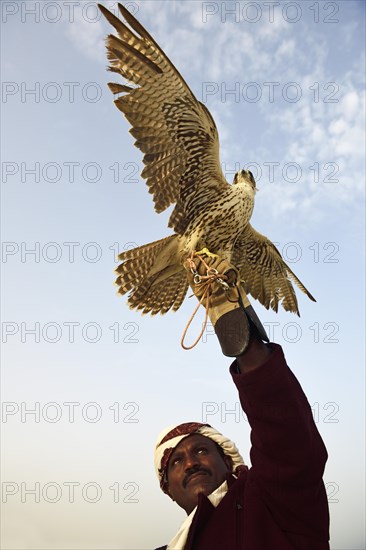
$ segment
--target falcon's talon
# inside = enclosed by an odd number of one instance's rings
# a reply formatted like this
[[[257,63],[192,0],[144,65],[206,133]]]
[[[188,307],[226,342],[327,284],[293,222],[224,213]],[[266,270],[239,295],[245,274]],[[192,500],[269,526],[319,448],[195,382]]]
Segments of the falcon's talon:
[[[197,255],[204,255],[204,254],[211,258],[219,259],[219,255],[212,253],[208,250],[209,249],[205,247],[199,251],[196,252]]]

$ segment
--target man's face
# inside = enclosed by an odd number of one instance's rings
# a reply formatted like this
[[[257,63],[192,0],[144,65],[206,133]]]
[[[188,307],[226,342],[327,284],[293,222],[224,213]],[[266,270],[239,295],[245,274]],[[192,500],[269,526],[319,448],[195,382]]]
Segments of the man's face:
[[[221,485],[225,479],[227,474],[231,469],[230,458],[222,456],[215,442],[208,438],[198,434],[194,434],[183,439],[177,446],[170,457],[167,470],[168,491],[173,500],[189,514],[197,504],[198,500],[198,495],[201,493],[208,495]]]

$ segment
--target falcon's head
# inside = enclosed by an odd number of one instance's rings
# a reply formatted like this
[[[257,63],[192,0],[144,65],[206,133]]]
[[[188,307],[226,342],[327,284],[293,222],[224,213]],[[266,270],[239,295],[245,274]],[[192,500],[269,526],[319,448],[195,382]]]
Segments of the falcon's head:
[[[237,172],[234,177],[233,184],[243,183],[247,183],[251,186],[253,190],[256,190],[256,183],[253,175],[251,171],[247,170],[242,170],[238,172]]]

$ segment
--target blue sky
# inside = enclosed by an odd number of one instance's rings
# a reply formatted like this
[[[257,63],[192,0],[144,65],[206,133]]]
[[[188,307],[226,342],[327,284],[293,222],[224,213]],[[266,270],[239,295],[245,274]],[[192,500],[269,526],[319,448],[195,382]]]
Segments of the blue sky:
[[[180,336],[195,304],[188,298],[177,313],[151,319],[129,310],[124,297],[116,297],[113,283],[116,252],[166,236],[168,212],[157,216],[143,180],[141,156],[105,84],[118,78],[106,71],[104,38],[112,28],[97,16],[94,2],[2,2],[2,316],[3,482],[3,547],[10,549],[148,549],[168,542],[185,515],[158,490],[152,459],[155,437],[165,425],[188,420],[206,420],[233,439],[249,463],[249,431],[247,422],[239,417],[236,392],[228,373],[229,360],[222,356],[210,326],[201,342],[191,353],[180,350]],[[195,2],[186,1],[132,1],[127,4],[167,53],[199,99],[207,105],[219,128],[223,168],[229,182],[240,166],[253,170],[259,190],[251,224],[277,244],[286,261],[316,298],[315,304],[298,293],[301,317],[267,311],[258,303],[252,304],[275,341],[283,345],[288,362],[306,392],[330,456],[325,474],[331,513],[332,550],[364,549],[364,296],[364,129],[365,99],[364,2]],[[191,339],[199,328],[201,317],[192,328]],[[115,12],[117,3],[104,2]]]

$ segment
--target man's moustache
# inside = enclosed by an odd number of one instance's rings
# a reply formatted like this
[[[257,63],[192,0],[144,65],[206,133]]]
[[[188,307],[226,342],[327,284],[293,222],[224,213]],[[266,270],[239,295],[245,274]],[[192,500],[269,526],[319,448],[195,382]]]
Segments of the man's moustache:
[[[211,475],[211,473],[208,469],[202,468],[198,468],[200,469],[195,470],[192,472],[188,473],[185,477],[183,481],[183,486],[185,489],[190,479],[193,475],[200,474]]]

